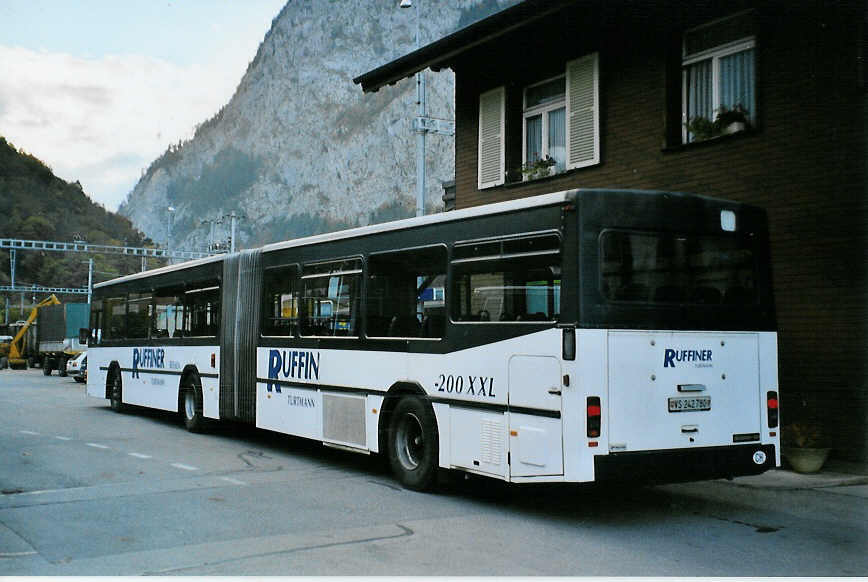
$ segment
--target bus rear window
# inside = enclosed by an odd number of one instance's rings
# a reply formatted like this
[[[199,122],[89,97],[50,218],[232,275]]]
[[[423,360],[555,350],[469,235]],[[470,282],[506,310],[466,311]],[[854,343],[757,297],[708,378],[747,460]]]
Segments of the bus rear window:
[[[714,304],[755,304],[757,300],[756,277],[756,264],[749,240],[733,236],[705,236],[619,231],[604,231],[600,237],[600,290],[605,300],[619,302]]]

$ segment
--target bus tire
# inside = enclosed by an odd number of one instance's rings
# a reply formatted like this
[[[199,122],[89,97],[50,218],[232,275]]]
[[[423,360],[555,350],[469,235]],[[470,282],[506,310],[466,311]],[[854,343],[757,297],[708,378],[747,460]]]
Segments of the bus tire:
[[[392,413],[388,436],[388,452],[390,467],[398,480],[405,488],[421,491],[429,489],[433,484],[437,475],[439,451],[439,442],[435,416],[430,405],[417,396],[403,396]]]
[[[123,403],[122,394],[123,394],[121,374],[119,370],[115,369],[110,373],[108,391],[111,409],[116,412],[123,412],[125,407]]]
[[[47,376],[51,375],[52,368],[51,364],[51,360],[48,356],[44,356],[42,363],[42,369],[43,375]]]
[[[201,386],[201,382],[197,374],[194,373],[189,375],[179,394],[179,410],[184,421],[185,427],[189,432],[198,433],[204,430],[206,421],[203,414],[203,399]]]
[[[67,376],[67,372],[66,367],[67,359],[65,358],[60,358],[59,361],[58,373],[60,377],[65,377]]]

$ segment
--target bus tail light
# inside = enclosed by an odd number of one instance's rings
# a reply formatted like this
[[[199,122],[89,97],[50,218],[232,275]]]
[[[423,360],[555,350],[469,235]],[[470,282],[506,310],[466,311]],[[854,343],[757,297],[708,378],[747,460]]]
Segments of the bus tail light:
[[[601,432],[601,411],[600,398],[595,396],[587,397],[587,437],[599,437]]]
[[[776,391],[767,391],[767,398],[768,422],[768,428],[777,428],[779,420],[778,403],[778,395]]]

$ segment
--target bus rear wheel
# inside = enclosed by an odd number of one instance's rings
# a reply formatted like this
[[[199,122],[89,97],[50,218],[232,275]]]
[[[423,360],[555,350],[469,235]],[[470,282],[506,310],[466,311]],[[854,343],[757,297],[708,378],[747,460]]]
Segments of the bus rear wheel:
[[[388,451],[391,469],[400,483],[409,489],[422,491],[428,489],[433,485],[437,472],[439,444],[434,413],[429,404],[416,396],[405,396],[399,402],[392,414],[389,428]]]
[[[124,406],[122,398],[122,383],[120,371],[116,369],[111,374],[109,381],[109,396],[111,409],[116,412],[121,412],[124,410]]]
[[[183,418],[186,429],[190,432],[202,432],[205,427],[205,419],[203,415],[203,401],[201,383],[197,375],[191,375],[182,388],[179,397],[179,409]]]

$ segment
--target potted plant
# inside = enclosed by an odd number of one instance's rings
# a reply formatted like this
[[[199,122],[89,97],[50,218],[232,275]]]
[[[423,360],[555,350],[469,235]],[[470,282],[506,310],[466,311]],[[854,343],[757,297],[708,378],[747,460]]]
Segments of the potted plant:
[[[557,162],[552,158],[547,156],[544,158],[528,162],[522,165],[521,170],[525,180],[532,180],[545,177],[551,175],[551,168],[555,166]]]
[[[748,111],[740,104],[736,104],[731,110],[722,105],[718,111],[714,124],[718,133],[722,135],[726,135],[746,130],[749,124]]]
[[[689,133],[693,135],[694,140],[699,141],[710,139],[715,136],[715,127],[713,122],[706,118],[699,116],[691,119],[685,124]]]
[[[828,458],[831,449],[821,446],[822,439],[820,429],[815,423],[807,422],[795,422],[784,427],[782,453],[794,470],[800,473],[814,473],[820,470]]]
[[[704,117],[700,116],[689,119],[685,124],[686,129],[693,137],[693,141],[702,141],[723,135],[727,135],[747,130],[750,124],[748,112],[740,103],[730,109],[723,105],[717,111],[714,121]]]

